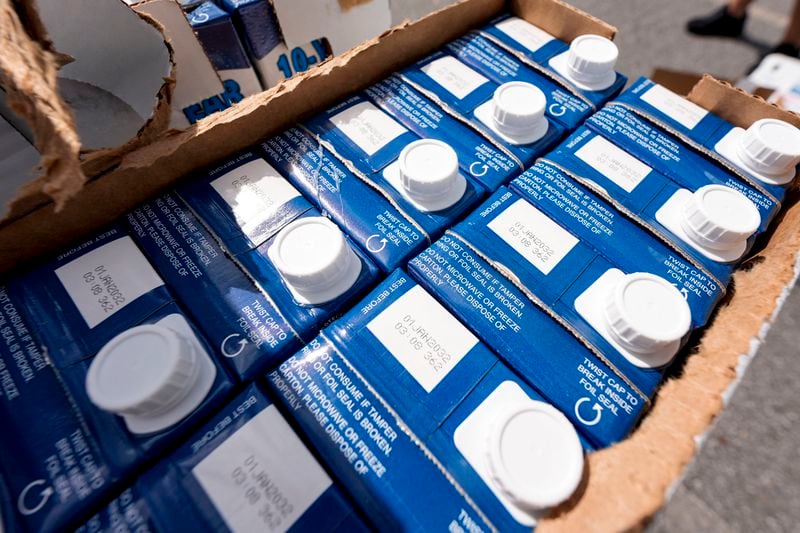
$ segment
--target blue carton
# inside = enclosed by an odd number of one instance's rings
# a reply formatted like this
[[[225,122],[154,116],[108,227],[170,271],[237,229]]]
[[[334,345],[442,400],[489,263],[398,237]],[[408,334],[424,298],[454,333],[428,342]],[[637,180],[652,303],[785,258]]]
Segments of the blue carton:
[[[770,202],[753,190],[739,192],[743,187],[734,181],[735,188],[727,182],[715,181],[710,175],[694,173],[690,170],[681,174],[680,182],[668,178],[604,137],[587,128],[581,128],[544,159],[558,166],[565,172],[606,197],[620,209],[629,213],[661,238],[682,251],[715,277],[719,283],[727,285],[734,268],[752,246],[757,236],[767,228],[769,212],[762,212]],[[752,201],[748,195],[756,195]]]
[[[459,144],[433,137],[423,138],[363,95],[357,94],[307,120],[305,124],[326,146],[365,180],[384,193],[403,210],[410,212],[428,234],[434,237],[468,212],[484,195],[484,188],[469,174],[476,152],[466,150]]]
[[[624,106],[611,104],[589,118],[585,123],[586,127],[608,139],[658,172],[685,188],[694,189],[707,184],[721,184],[735,189],[743,194],[756,205],[761,215],[760,233],[765,231],[776,215],[781,206],[775,197],[749,185],[731,172],[674,137],[667,134]]]
[[[19,533],[23,531],[17,517],[16,502],[12,502],[4,477],[0,472],[0,529],[5,533]]]
[[[701,270],[670,247],[654,237],[644,228],[585,187],[545,160],[540,161],[512,182],[511,189],[562,226],[568,229],[570,233],[608,259],[625,272],[648,272],[662,277],[677,287],[687,302],[691,311],[693,328],[705,326],[716,306],[725,295],[725,287],[714,281],[713,276]]]
[[[627,77],[613,70],[618,52],[615,45],[608,40],[597,36],[580,36],[575,39],[572,46],[568,45],[531,23],[521,18],[508,14],[499,16],[480,30],[483,35],[508,51],[524,63],[558,82],[577,96],[589,102],[595,110],[620,93],[627,81]],[[604,69],[604,75],[600,76],[599,83],[581,83],[569,69],[570,53],[579,55],[576,59],[593,62],[592,67],[597,68],[599,58]],[[582,46],[593,48],[591,55],[584,57],[580,55]],[[605,53],[606,58],[597,56],[601,50]]]
[[[531,166],[536,158],[547,151],[569,130],[574,128],[592,112],[591,106],[585,101],[572,95],[552,81],[532,70],[479,34],[472,33],[455,41],[400,72],[405,80],[439,104],[442,108],[476,129],[515,158],[521,167]]]
[[[328,341],[323,333],[305,348],[268,375],[269,384],[338,481],[358,502],[368,519],[386,530],[417,530],[488,531],[497,529],[422,441],[408,426],[376,388],[354,368],[334,344]]]
[[[438,139],[456,148],[464,171],[486,189],[492,191],[501,185],[506,183],[521,171],[513,159],[480,135],[443,111],[429,99],[411,87],[396,73],[368,88],[364,92],[369,99],[420,137]]]
[[[213,66],[222,80],[232,80],[238,85],[240,93],[245,97],[262,91],[262,87],[238,36],[230,15],[221,9],[211,1],[207,1],[186,15],[190,24]]]
[[[384,272],[389,272],[405,263],[431,242],[431,237],[425,228],[437,227],[439,222],[429,214],[405,209],[395,202],[391,194],[372,181],[365,179],[363,174],[353,172],[340,160],[319,144],[315,137],[302,128],[294,127],[266,140],[261,147],[267,160],[275,167],[317,207],[341,227],[345,228],[353,241],[357,243]]]
[[[215,354],[240,380],[247,381],[273,367],[302,346],[303,341],[268,294],[264,294],[238,264],[229,257],[196,217],[174,193],[168,193],[144,204],[127,215],[126,219],[132,234],[141,248],[215,348]]]
[[[672,360],[691,328],[691,310],[678,288],[671,284],[670,267],[658,261],[637,261],[638,254],[646,249],[649,239],[645,235],[633,249],[637,254],[627,258],[622,253],[602,255],[575,229],[582,224],[592,225],[591,217],[574,218],[570,209],[552,214],[543,211],[512,192],[500,189],[476,212],[451,230],[480,257],[504,271],[512,273],[514,282],[530,294],[530,298],[544,314],[552,316],[638,392],[651,398],[661,381],[665,365]],[[685,284],[697,291],[697,284],[709,281],[702,278]],[[706,306],[720,293],[715,293],[702,304]],[[626,237],[635,237],[631,231]]]
[[[292,429],[278,409],[257,385],[250,385],[171,455],[143,474],[116,499],[77,530],[82,532],[111,531],[148,531],[159,532],[188,531],[368,531],[367,527],[356,513],[347,498]]]
[[[266,88],[270,87],[266,69],[270,53],[282,44],[282,35],[271,3],[267,0],[218,0],[220,5],[232,18],[240,37],[244,42],[253,65],[260,77],[262,86]]]
[[[224,248],[235,256],[254,249],[276,234],[287,224],[311,208],[311,204],[274,168],[255,151],[249,150],[205,170],[177,190],[178,194],[209,228]]]
[[[541,69],[546,64],[548,60],[568,50],[569,45],[534,24],[512,14],[504,13],[492,20],[479,31],[511,52],[516,52],[529,60],[535,67]]]
[[[800,161],[800,130],[786,123],[772,119],[758,120],[751,128],[755,127],[753,132],[736,127],[713,113],[645,77],[641,77],[619,96],[615,102],[628,108],[671,134],[676,136],[706,156],[715,160],[752,187],[773,198],[776,203],[781,202],[797,173],[797,166]],[[743,139],[752,141],[752,137],[747,137],[747,133],[754,133],[762,141],[752,146],[765,153],[754,154],[757,168],[744,162],[740,155],[739,142]],[[775,135],[767,133],[766,138],[757,133],[759,123],[780,123]],[[777,153],[772,149],[777,141]],[[762,143],[769,140],[769,146]]]
[[[49,356],[56,366],[63,367],[80,361],[97,353],[107,342],[120,333],[139,324],[174,299],[161,278],[121,224],[115,224],[92,238],[59,255],[52,261],[37,268],[14,282],[8,290],[18,304],[24,306],[23,312],[47,348]]]
[[[84,516],[144,464],[155,459],[225,400],[232,387],[226,372],[211,359],[211,348],[173,302],[161,307],[139,324],[108,343],[98,355],[59,367],[49,359],[58,353],[40,340],[13,291],[3,288],[0,292],[2,307],[0,326],[6,333],[0,351],[3,394],[0,398],[0,422],[15,439],[0,439],[0,459],[13,500],[17,502],[21,518],[30,530],[62,530]],[[179,356],[168,350],[175,344],[159,345],[157,336],[176,341]],[[130,361],[132,353],[141,354],[147,361]],[[147,342],[148,350],[141,352],[143,344],[132,345],[140,334],[139,342]]]
[[[598,353],[585,344],[534,295],[520,284],[508,268],[487,258],[457,233],[459,225],[454,232],[449,232],[408,264],[410,274],[490,347],[515,371],[567,417],[596,446],[604,447],[625,437],[633,428],[649,403],[648,397],[615,369]],[[510,193],[501,189],[501,195]]]
[[[352,378],[359,376],[374,389],[456,478],[499,530],[529,530],[536,520],[530,511],[517,505],[504,491],[510,487],[496,481],[497,464],[492,471],[484,458],[490,453],[487,436],[495,429],[507,429],[505,423],[495,427],[496,419],[510,414],[508,404],[539,402],[532,407],[538,409],[545,405],[571,436],[570,442],[575,445],[572,458],[582,464],[583,452],[579,437],[570,423],[500,362],[495,355],[423,288],[402,271],[396,271],[357,306],[326,329],[319,338],[320,344],[339,354],[350,366],[341,368]],[[563,472],[551,472],[558,482],[568,473],[573,484],[562,497],[566,498],[580,481],[582,468],[568,468]],[[540,443],[548,441],[547,435],[523,425],[520,430],[529,429]],[[546,482],[558,485],[551,477]],[[512,455],[504,459],[517,461]],[[488,395],[496,397],[486,402]]]

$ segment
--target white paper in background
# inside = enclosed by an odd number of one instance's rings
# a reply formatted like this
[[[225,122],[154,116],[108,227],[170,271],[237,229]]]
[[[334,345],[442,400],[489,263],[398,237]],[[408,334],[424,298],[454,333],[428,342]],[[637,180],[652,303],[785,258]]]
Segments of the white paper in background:
[[[158,102],[157,95],[171,69],[168,50],[162,34],[119,0],[37,0],[37,7],[48,34],[57,50],[74,58],[73,62],[62,68],[59,73],[59,89],[76,116],[77,128],[84,149],[93,149],[118,146],[130,140],[151,116]]]
[[[289,49],[306,44],[314,39],[325,37],[330,43],[333,54],[337,55],[364,41],[377,36],[391,27],[391,12],[388,0],[370,0],[346,9],[342,7],[358,3],[354,0],[274,0],[275,11],[283,34],[285,44]]]
[[[40,155],[33,145],[8,122],[0,116],[0,219],[6,215],[9,202],[17,196],[18,189],[24,184],[33,180],[36,176],[34,169],[39,163]]]
[[[150,15],[163,26],[166,37],[170,39],[174,53],[173,57],[176,64],[176,84],[172,96],[170,127],[180,129],[188,127],[190,124],[183,112],[184,108],[202,100],[222,93],[224,89],[219,77],[202,48],[179,4],[174,0],[150,0],[138,2],[131,0],[125,0],[133,6],[135,11]]]

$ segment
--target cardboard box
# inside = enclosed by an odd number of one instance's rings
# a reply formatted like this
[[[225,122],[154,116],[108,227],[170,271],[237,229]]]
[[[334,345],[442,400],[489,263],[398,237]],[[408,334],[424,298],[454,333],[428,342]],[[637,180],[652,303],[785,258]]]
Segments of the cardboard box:
[[[54,202],[41,205],[0,224],[0,269],[7,271],[33,258],[52,251],[119,216],[191,171],[249,146],[334,103],[424,56],[443,44],[490,20],[506,7],[567,42],[583,32],[614,36],[615,29],[556,0],[465,0],[413,23],[405,23],[309,72],[206,119],[184,131],[170,133],[154,143],[126,154],[112,171],[87,183],[73,199],[57,211]],[[665,502],[669,490],[696,451],[696,437],[706,431],[723,406],[723,396],[735,380],[740,356],[756,351],[797,272],[796,265],[800,243],[800,209],[797,191],[791,193],[776,226],[757,246],[754,257],[734,274],[735,294],[720,309],[677,375],[662,387],[649,414],[630,439],[588,457],[589,480],[574,499],[541,523],[539,531],[574,530],[623,530],[641,527]],[[26,102],[43,122],[38,131],[61,143],[58,150],[47,150],[51,178],[78,167],[73,159],[51,157],[76,154],[76,137],[60,130],[69,124],[68,113],[45,98],[56,94],[53,86],[47,84],[55,67],[55,52],[20,33],[23,27],[18,14],[10,18],[11,0],[0,0],[0,29],[10,31],[21,48],[14,54],[15,64],[5,52],[0,55],[4,84],[10,71],[18,81],[26,52],[44,61],[44,71],[30,71],[44,86],[26,86],[31,92],[17,92],[17,102]],[[744,128],[760,117],[779,117],[800,127],[800,118],[710,77],[704,77],[689,94],[690,100]]]

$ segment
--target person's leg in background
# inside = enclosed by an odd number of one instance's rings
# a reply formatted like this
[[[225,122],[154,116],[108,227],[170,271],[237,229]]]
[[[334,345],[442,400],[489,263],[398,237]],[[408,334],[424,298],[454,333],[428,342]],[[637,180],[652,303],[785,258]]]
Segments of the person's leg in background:
[[[695,35],[706,36],[741,37],[747,17],[747,9],[754,0],[730,0],[726,5],[705,16],[689,20],[687,24],[687,30]],[[797,57],[800,53],[800,0],[795,0],[789,23],[782,38],[776,46],[766,53],[777,53]]]
[[[730,0],[727,5],[721,7],[709,14],[705,16],[692,19],[687,23],[687,30],[691,33],[703,36],[713,36],[736,37],[741,36],[747,16],[747,9],[753,0]]]
[[[773,49],[773,52],[797,57],[800,53],[800,0],[795,1],[790,20],[780,44]]]

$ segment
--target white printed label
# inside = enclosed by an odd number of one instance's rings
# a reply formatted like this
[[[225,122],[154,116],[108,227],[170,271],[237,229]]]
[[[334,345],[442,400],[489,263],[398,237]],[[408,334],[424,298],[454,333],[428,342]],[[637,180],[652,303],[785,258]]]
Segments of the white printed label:
[[[435,81],[460,100],[464,98],[476,89],[490,80],[452,56],[444,56],[425,65],[421,70]]]
[[[520,199],[507,208],[486,226],[494,232],[519,253],[535,267],[546,275],[572,250],[579,240],[525,200]]]
[[[708,113],[708,111],[660,85],[655,85],[640,96],[641,100],[645,101],[688,129],[693,129]]]
[[[237,223],[243,231],[254,243],[259,244],[269,235],[259,235],[259,227],[287,203],[301,194],[275,169],[264,160],[259,158],[234,169],[209,183],[231,208]]]
[[[126,236],[110,242],[77,258],[61,267],[57,268],[54,273],[62,284],[89,327],[93,328],[137,298],[165,284],[149,263],[130,237]]]
[[[281,532],[288,530],[331,484],[331,480],[296,435],[274,405],[270,405],[230,436],[193,469],[193,474],[229,528],[235,532],[258,531]]]
[[[362,102],[346,109],[330,118],[331,122],[355,144],[370,156],[396,138],[408,131],[407,129],[381,110],[369,102]]]
[[[477,338],[421,287],[416,285],[367,324],[370,331],[427,392],[431,392],[478,342]]]
[[[514,505],[496,483],[488,462],[488,438],[491,431],[495,430],[497,420],[517,405],[526,403],[532,400],[519,385],[512,381],[504,381],[482,401],[472,413],[464,419],[454,432],[454,444],[458,450],[500,501],[507,510],[519,523],[530,527],[535,525],[535,518]]]
[[[496,28],[503,33],[530,51],[535,52],[548,43],[555,39],[554,37],[543,30],[524,20],[516,17],[512,17],[497,24]]]
[[[599,136],[595,136],[575,152],[575,156],[583,161],[627,192],[633,191],[646,176],[651,172],[652,168],[648,166],[604,138]]]

